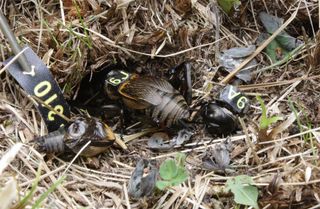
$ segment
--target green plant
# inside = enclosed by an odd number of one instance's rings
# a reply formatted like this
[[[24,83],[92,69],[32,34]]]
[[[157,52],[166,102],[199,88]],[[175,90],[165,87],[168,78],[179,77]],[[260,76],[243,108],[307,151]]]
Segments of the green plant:
[[[312,124],[309,119],[306,112],[303,107],[302,107],[298,105],[298,109],[302,112],[304,117],[303,118],[305,122],[306,120],[306,125],[304,125],[298,113],[298,111],[295,107],[290,97],[289,100],[289,104],[290,108],[293,112],[297,121],[298,126],[301,133],[307,130],[311,130],[313,128]],[[312,152],[314,156],[318,156],[318,151],[316,146],[315,145],[314,139],[311,131],[302,135],[304,142],[310,144],[311,148],[312,148]]]
[[[55,190],[55,188],[57,188],[62,182],[65,178],[65,176],[63,176],[59,178],[55,183],[50,186],[48,190],[41,195],[35,202],[32,207],[32,209],[40,208],[41,204],[48,196],[51,192]]]
[[[40,165],[37,171],[36,177],[28,194],[23,197],[21,201],[20,201],[12,208],[17,209],[21,209],[26,207],[31,202],[35,192],[38,186],[40,179],[41,170],[41,166]],[[51,185],[47,191],[43,193],[40,197],[36,199],[34,203],[31,204],[32,208],[33,209],[40,208],[41,204],[56,187],[62,183],[62,182],[65,178],[65,176],[61,176],[54,184]]]
[[[278,116],[274,116],[268,117],[267,114],[267,110],[263,100],[262,100],[260,96],[257,96],[257,100],[258,100],[261,106],[262,112],[261,118],[260,121],[260,129],[266,129],[271,125],[281,119],[282,118]]]
[[[80,10],[79,6],[75,0],[73,0],[73,4],[76,9],[78,18],[79,18],[81,25],[84,30],[84,37],[83,39],[85,43],[88,47],[90,49],[92,49],[92,41],[88,32],[87,29],[88,28],[81,14],[81,8]]]
[[[256,97],[259,102],[261,106],[262,114],[260,119],[258,137],[260,141],[262,141],[271,140],[274,135],[275,134],[271,131],[270,133],[267,133],[269,126],[277,122],[277,121],[282,119],[282,118],[278,116],[274,116],[268,117],[267,114],[267,109],[263,101],[260,96],[258,96]]]
[[[259,208],[258,205],[257,201],[258,197],[258,191],[257,187],[251,185],[254,183],[251,177],[246,175],[241,175],[234,177],[227,180],[226,184],[228,192],[230,189],[231,191],[234,195],[234,201],[239,204],[251,206],[255,208]]]
[[[218,3],[219,5],[223,10],[225,12],[228,14],[232,11],[232,7],[233,9],[235,5],[239,5],[241,2],[238,0],[218,0]]]
[[[185,161],[186,157],[185,154],[181,153],[177,153],[175,157],[175,159],[168,159],[164,161],[161,165],[159,170],[160,176],[163,180],[158,181],[157,180],[156,185],[158,189],[163,190],[171,186],[175,186],[180,184],[185,181],[188,177],[187,171],[185,167]]]
[[[31,201],[37,188],[38,184],[40,180],[41,168],[41,166],[39,166],[37,171],[35,180],[33,181],[32,186],[30,190],[27,195],[26,194],[18,204],[17,202],[17,205],[13,208],[16,209],[20,209],[25,208],[27,204],[28,204],[30,200]]]

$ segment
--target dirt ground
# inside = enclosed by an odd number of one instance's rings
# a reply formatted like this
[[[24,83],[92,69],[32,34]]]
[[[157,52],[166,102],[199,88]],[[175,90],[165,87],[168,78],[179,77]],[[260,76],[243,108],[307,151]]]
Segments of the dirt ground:
[[[21,46],[28,45],[45,63],[62,90],[65,98],[73,108],[72,115],[88,112],[92,115],[103,119],[117,135],[121,132],[119,112],[102,109],[109,100],[104,94],[97,96],[90,102],[91,106],[84,102],[91,96],[103,90],[102,83],[109,69],[125,69],[129,72],[161,77],[167,79],[167,71],[184,62],[191,63],[193,97],[190,109],[197,111],[203,102],[216,100],[225,84],[235,84],[237,76],[225,70],[219,59],[226,50],[236,47],[256,46],[252,53],[241,61],[246,62],[255,59],[257,64],[250,71],[252,78],[247,82],[240,83],[238,87],[250,101],[250,108],[239,121],[240,130],[229,135],[231,147],[227,154],[230,160],[225,169],[207,169],[204,165],[205,157],[215,158],[214,149],[225,142],[227,137],[211,135],[201,120],[197,120],[195,134],[183,145],[160,151],[150,149],[148,142],[156,127],[140,114],[125,110],[130,117],[125,123],[124,139],[128,148],[124,150],[115,145],[106,152],[92,159],[81,157],[74,158],[66,155],[48,155],[36,149],[33,139],[48,133],[45,123],[35,108],[33,101],[8,72],[1,63],[14,55],[6,38],[0,32],[0,88],[0,157],[0,179],[2,189],[10,182],[14,182],[11,192],[0,192],[0,200],[13,198],[12,208],[36,207],[49,208],[246,208],[236,202],[232,192],[226,190],[227,180],[240,175],[252,176],[252,185],[258,189],[258,208],[320,208],[320,163],[319,159],[320,137],[320,44],[319,21],[320,2],[316,0],[243,1],[227,14],[215,1],[203,0],[90,0],[86,1],[74,0],[22,0],[1,0],[0,6]],[[185,153],[188,177],[185,182],[162,191],[155,189],[151,196],[144,198],[132,198],[128,193],[128,182],[140,157],[154,161],[157,168],[167,159],[174,157],[178,151]],[[272,38],[263,43],[257,41],[263,32],[267,32],[259,18],[260,12],[265,12],[283,19],[283,28],[289,35],[302,43],[285,58],[282,48],[273,49],[278,61],[273,62],[267,49]],[[282,119],[261,130],[262,110],[256,96],[260,96],[266,105],[268,116],[278,116]],[[37,201],[62,176],[66,177],[37,207]],[[34,192],[24,205],[20,203],[33,187]],[[172,138],[177,130],[163,130]],[[37,187],[32,185],[38,180]]]

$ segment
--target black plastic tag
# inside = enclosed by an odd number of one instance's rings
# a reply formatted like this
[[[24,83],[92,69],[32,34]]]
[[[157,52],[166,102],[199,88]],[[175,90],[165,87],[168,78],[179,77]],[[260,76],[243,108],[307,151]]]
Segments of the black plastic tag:
[[[24,53],[33,70],[29,73],[22,70],[17,60],[12,63],[8,68],[8,72],[13,76],[26,92],[30,95],[36,96],[46,104],[51,106],[54,110],[66,116],[66,117],[70,117],[70,108],[67,102],[66,102],[60,89],[47,67],[37,55],[33,51],[31,48],[27,47]],[[47,126],[49,132],[55,131],[60,127],[67,124],[67,122],[53,111],[49,109],[43,105],[38,105],[37,108],[41,114]],[[12,57],[4,62],[5,66],[12,58]]]
[[[220,98],[219,99],[228,105],[231,109],[231,111],[237,114],[243,114],[247,112],[249,108],[249,99],[240,92],[237,87],[231,85],[227,85],[221,92],[220,94]]]
[[[129,78],[130,74],[127,72],[119,70],[121,71],[118,71],[114,70],[109,73],[108,72],[107,78],[107,82],[112,85],[115,86],[117,86],[122,83]]]

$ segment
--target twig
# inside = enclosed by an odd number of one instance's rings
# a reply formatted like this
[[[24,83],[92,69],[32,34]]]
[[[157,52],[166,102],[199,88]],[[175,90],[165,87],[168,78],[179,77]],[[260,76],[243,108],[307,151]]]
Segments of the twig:
[[[59,116],[65,120],[69,122],[73,121],[72,120],[66,116],[62,114],[55,110],[52,106],[47,104],[43,101],[37,97],[32,95],[28,95],[29,98],[34,102],[32,99],[33,99],[37,102],[49,109],[51,111],[52,111]],[[36,103],[36,105],[40,105],[38,104]]]
[[[61,0],[59,0],[60,6],[60,10],[62,22],[64,26],[66,25],[64,11],[63,1]]]
[[[21,51],[13,57],[14,58],[10,60],[0,71],[0,75],[14,62],[21,56],[22,56],[22,55],[27,48],[23,48],[25,49],[21,49],[23,50]]]

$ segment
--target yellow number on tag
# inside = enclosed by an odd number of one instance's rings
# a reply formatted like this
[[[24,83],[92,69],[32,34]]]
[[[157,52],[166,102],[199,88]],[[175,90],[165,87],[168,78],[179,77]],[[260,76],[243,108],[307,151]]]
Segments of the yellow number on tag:
[[[54,94],[45,101],[43,102],[48,105],[57,98],[57,94]]]
[[[56,105],[54,108],[55,111],[61,114],[63,114],[64,109],[63,106],[59,105]],[[48,120],[51,121],[55,120],[54,115],[55,115],[57,114],[53,111],[50,111],[48,114]]]
[[[113,77],[109,79],[109,82],[113,84],[117,85],[121,83],[121,80],[119,79],[113,78]]]
[[[123,80],[126,80],[129,76],[129,74],[123,71],[120,71],[121,74],[125,76],[125,77],[120,78]]]
[[[45,96],[48,94],[49,94],[49,98],[48,98],[43,102],[47,105],[51,105],[50,104],[59,97],[58,96],[57,94],[51,94],[50,92],[52,88],[51,83],[48,81],[43,81],[39,83],[34,87],[34,94],[38,97],[40,98]],[[54,121],[55,119],[54,115],[58,114],[56,112],[63,114],[64,110],[63,106],[59,105],[56,105],[53,109],[56,111],[49,111],[47,116],[49,121]]]
[[[237,101],[237,106],[239,109],[243,109],[245,106],[245,105],[248,101],[248,99],[244,96],[240,97]]]
[[[235,97],[239,95],[241,93],[239,92],[234,91],[232,86],[230,86],[230,89],[228,93],[228,99],[231,100]]]
[[[41,82],[35,86],[34,90],[34,94],[38,97],[42,97],[46,95],[51,90],[51,86],[50,82],[46,81],[43,81]]]

